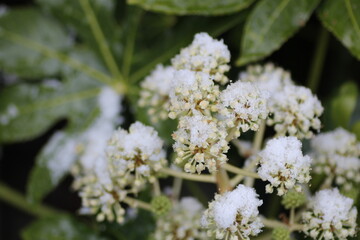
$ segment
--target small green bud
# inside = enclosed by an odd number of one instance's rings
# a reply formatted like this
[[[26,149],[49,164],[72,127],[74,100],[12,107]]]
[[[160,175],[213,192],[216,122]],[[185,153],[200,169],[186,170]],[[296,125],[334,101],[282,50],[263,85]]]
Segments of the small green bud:
[[[306,202],[306,198],[304,192],[290,191],[285,195],[284,195],[281,203],[286,209],[295,208],[296,208],[302,205]]]
[[[172,205],[172,204],[169,198],[163,195],[155,197],[154,197],[151,202],[152,209],[154,213],[160,216],[165,215],[171,209]]]
[[[288,240],[292,239],[290,237],[290,233],[289,229],[288,229],[284,227],[277,227],[279,228],[275,228],[272,233],[272,240]]]

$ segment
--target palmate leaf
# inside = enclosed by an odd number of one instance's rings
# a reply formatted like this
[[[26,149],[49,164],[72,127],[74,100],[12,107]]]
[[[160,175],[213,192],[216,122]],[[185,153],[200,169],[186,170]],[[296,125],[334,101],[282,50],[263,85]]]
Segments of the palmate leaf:
[[[71,0],[37,0],[40,7],[54,16],[67,27],[71,29],[74,34],[85,44],[99,54],[100,59],[103,59],[105,64],[107,64],[108,59],[104,58],[103,50],[109,46],[109,50],[105,50],[116,54],[113,55],[118,56],[122,54],[122,46],[119,41],[121,32],[119,27],[116,22],[115,15],[116,0],[98,0],[94,1],[86,0],[79,0],[75,1]],[[111,68],[116,68],[116,66],[112,66]],[[110,69],[111,73],[114,69]]]
[[[20,34],[25,38],[37,42],[38,44],[45,45],[53,50],[62,51],[69,49],[72,45],[72,41],[70,37],[54,19],[42,15],[38,10],[31,8],[19,8],[21,9],[7,10],[0,18],[0,70],[28,79],[32,79],[55,76],[61,71],[61,63],[57,60],[46,57],[39,52],[17,44],[10,40],[4,37],[4,31],[10,31],[16,34]]]
[[[262,0],[257,4],[247,20],[245,25],[243,39],[242,38],[240,58],[235,62],[239,66],[261,59],[269,55],[276,50],[301,27],[305,25],[306,22],[319,2],[319,0],[298,0],[294,1],[290,0],[274,0],[270,1],[266,0]]]
[[[324,26],[338,38],[350,51],[356,58],[360,60],[360,1],[356,0],[330,1],[328,0],[323,3],[319,9],[318,14],[319,18],[322,22]]]
[[[106,240],[106,238],[100,236],[90,228],[84,224],[77,220],[69,216],[65,215],[61,215],[57,216],[49,217],[37,220],[25,228],[22,233],[22,239],[27,240],[85,240]]]
[[[147,10],[160,12],[169,14],[188,15],[220,15],[233,13],[239,11],[248,7],[255,0],[224,0],[220,1],[216,0],[184,0],[180,1],[174,0],[128,0],[127,3],[137,5]]]
[[[96,98],[100,89],[99,84],[95,83],[81,73],[73,73],[70,77],[62,82],[53,80],[46,81],[38,85],[25,84],[21,84],[9,87],[0,92],[0,142],[12,142],[30,139],[44,132],[53,124],[60,119],[65,118],[69,120],[69,127],[78,131],[82,129],[84,119],[91,114],[96,106]]]

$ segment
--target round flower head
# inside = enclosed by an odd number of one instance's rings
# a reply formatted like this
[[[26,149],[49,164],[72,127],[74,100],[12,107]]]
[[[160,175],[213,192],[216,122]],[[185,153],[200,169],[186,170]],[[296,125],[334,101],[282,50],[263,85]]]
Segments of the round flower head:
[[[316,240],[329,240],[334,239],[345,240],[349,237],[353,237],[356,233],[356,225],[357,209],[351,205],[353,205],[353,200],[344,196],[339,193],[338,189],[326,189],[318,192],[309,204],[309,210],[303,213],[304,233]]]
[[[279,196],[283,195],[290,189],[295,188],[295,190],[300,191],[301,189],[300,185],[296,185],[299,183],[307,183],[311,179],[310,174],[310,170],[311,160],[309,156],[303,156],[301,149],[302,145],[300,141],[295,137],[282,137],[274,139],[267,142],[265,149],[260,152],[259,155],[261,159],[259,164],[261,165],[258,169],[258,173],[262,180],[271,182],[266,187],[266,191],[269,193],[273,192],[273,187],[276,187]]]
[[[176,141],[173,147],[178,156],[175,161],[177,164],[187,161],[184,168],[186,172],[194,173],[195,171],[200,173],[207,168],[211,173],[217,170],[217,161],[223,163],[227,161],[225,153],[229,150],[228,143],[225,139],[227,134],[226,130],[219,127],[215,118],[198,115],[188,117],[182,117],[179,122],[178,130],[173,133],[173,139]]]
[[[219,87],[215,85],[209,74],[200,72],[196,72],[187,70],[178,70],[180,71],[175,71],[171,86],[172,90],[170,93],[170,109],[169,118],[175,118],[178,114],[187,115],[191,115],[199,113],[205,115],[210,115],[209,109],[216,112],[215,102],[218,98],[219,94]]]
[[[360,162],[359,155],[360,153],[359,144],[356,139],[356,136],[341,128],[334,130],[334,131],[317,135],[311,142],[312,152],[314,160],[313,164],[315,173],[325,174],[330,177],[334,177],[336,184],[344,188],[348,191],[355,185],[360,182]]]
[[[255,236],[259,234],[263,225],[260,221],[258,207],[262,205],[262,200],[259,200],[257,195],[254,189],[243,185],[238,185],[237,188],[230,192],[227,192],[222,195],[215,195],[215,200],[209,203],[209,208],[205,211],[201,221],[204,228],[208,228],[208,236],[218,239],[228,239],[233,240],[250,239],[249,236]]]
[[[290,73],[279,67],[275,67],[272,63],[268,63],[263,66],[259,65],[252,65],[247,67],[246,71],[239,74],[239,80],[247,82],[253,82],[261,91],[265,92],[265,91],[269,93],[269,99],[268,104],[271,104],[272,96],[279,93],[286,86],[293,85],[293,81],[291,79]]]
[[[323,111],[323,108],[316,96],[312,95],[311,91],[305,87],[295,86],[286,86],[283,91],[273,95],[273,103],[269,105],[270,117],[267,121],[267,124],[273,126],[278,135],[287,135],[296,136],[301,139],[304,138],[311,138],[313,135],[313,130],[319,130],[321,126],[319,118]]]
[[[105,220],[112,221],[123,222],[125,210],[118,203],[126,196],[127,192],[123,190],[113,183],[111,178],[105,153],[105,149],[107,145],[108,140],[115,129],[115,125],[118,120],[118,115],[121,110],[120,106],[121,99],[119,95],[111,89],[106,87],[101,90],[98,101],[100,109],[100,115],[93,125],[88,128],[85,132],[77,138],[80,142],[77,146],[78,156],[78,162],[72,167],[72,173],[75,179],[73,185],[74,189],[79,190],[79,195],[82,201],[82,207],[79,212],[82,214],[96,214],[98,222]]]
[[[237,82],[230,84],[225,90],[221,92],[220,96],[220,100],[221,108],[220,113],[226,117],[226,125],[231,128],[235,127],[243,132],[250,130],[257,131],[259,127],[261,120],[263,120],[267,117],[268,113],[266,103],[267,95],[259,90],[255,85],[249,82],[245,82],[237,81]],[[234,138],[236,138],[240,135],[239,131],[238,134],[235,134]]]
[[[227,47],[222,40],[216,40],[212,38],[206,33],[199,33],[196,34],[192,43],[187,47],[182,49],[180,53],[172,59],[172,65],[177,69],[185,69],[193,71],[202,72],[210,74],[215,81],[225,84],[228,80],[224,73],[228,71],[230,67],[229,67],[228,63],[230,62],[230,53]]]
[[[114,132],[108,143],[106,151],[111,176],[121,188],[129,187],[131,192],[137,193],[144,184],[148,181],[152,182],[155,178],[155,173],[166,164],[165,153],[162,148],[163,142],[158,136],[157,132],[151,127],[146,126],[139,122],[137,122],[131,125],[128,132],[120,128]]]
[[[141,88],[139,104],[142,107],[148,107],[148,114],[150,115],[153,122],[157,122],[159,119],[164,120],[167,118],[168,112],[169,106],[170,108],[169,96],[171,89],[171,81],[173,77],[175,69],[171,66],[165,67],[161,64],[156,66],[155,70],[153,70],[149,76],[141,83]]]
[[[158,218],[156,225],[156,229],[153,235],[153,239],[160,240],[168,240],[172,239],[187,240],[204,240],[208,239],[205,231],[201,229],[200,222],[200,216],[203,211],[203,207],[195,198],[189,197],[183,197],[179,203],[175,203],[171,211],[167,215]]]
[[[324,154],[331,155],[335,154],[343,156],[351,156],[355,157],[360,155],[360,147],[355,135],[342,128],[338,128],[330,132],[323,133],[316,135],[311,141],[311,146],[314,151],[319,154]]]

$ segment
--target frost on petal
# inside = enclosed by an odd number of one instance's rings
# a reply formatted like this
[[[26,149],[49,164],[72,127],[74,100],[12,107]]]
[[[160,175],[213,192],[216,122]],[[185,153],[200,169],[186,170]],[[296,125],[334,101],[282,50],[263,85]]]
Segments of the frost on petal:
[[[225,139],[227,134],[226,130],[219,126],[216,120],[210,117],[199,115],[188,117],[182,117],[179,122],[178,130],[173,133],[173,139],[176,141],[173,147],[178,156],[175,161],[178,164],[186,162],[184,167],[186,172],[192,173],[196,172],[200,173],[207,168],[211,172],[216,171],[217,161],[221,163],[226,162],[227,158],[225,154],[229,148],[228,143]]]
[[[360,148],[355,135],[341,128],[338,128],[333,131],[316,135],[311,141],[312,155],[314,160],[313,164],[313,168],[316,173],[325,174],[329,177],[334,177],[335,183],[345,191],[349,191],[360,183]]]
[[[149,115],[154,123],[155,122],[166,119],[168,115],[168,110],[170,106],[169,97],[172,87],[171,83],[174,76],[175,69],[170,66],[165,67],[160,64],[152,71],[150,75],[146,77],[144,81],[141,83],[141,87],[139,105],[142,107],[146,107]]]
[[[304,230],[305,234],[309,235],[314,239],[320,239],[320,235],[326,236],[325,239],[337,239],[344,240],[354,236],[356,233],[356,225],[357,209],[351,205],[353,205],[353,200],[340,194],[338,189],[327,189],[319,191],[310,202],[308,211],[303,213]]]
[[[258,173],[262,180],[271,182],[267,187],[267,192],[272,192],[273,187],[277,187],[278,195],[283,195],[290,189],[295,188],[296,190],[300,190],[300,186],[295,186],[300,183],[307,183],[311,179],[310,174],[311,158],[308,156],[303,156],[301,149],[302,145],[300,141],[295,137],[282,137],[273,139],[267,142],[265,149],[259,153],[260,159],[260,166],[258,169]]]
[[[154,239],[164,240],[168,239],[199,240],[207,240],[208,238],[206,231],[201,228],[200,224],[200,220],[201,214],[204,209],[200,202],[196,199],[192,197],[183,197],[179,202],[175,202],[171,211],[167,215],[158,218],[155,231],[153,235]]]
[[[209,207],[205,212],[202,218],[202,224],[204,228],[208,229],[208,235],[216,238],[217,239],[223,239],[225,235],[237,237],[239,232],[243,239],[247,239],[251,236],[255,236],[259,234],[263,225],[260,221],[258,207],[262,205],[263,201],[258,199],[258,196],[253,188],[247,187],[243,185],[238,185],[237,188],[230,192],[227,192],[222,195],[216,195],[215,200],[209,203]]]
[[[267,125],[273,126],[278,135],[288,135],[295,136],[301,139],[306,138],[311,138],[313,135],[313,131],[319,131],[321,126],[319,118],[323,112],[323,108],[317,97],[311,93],[310,89],[299,86],[286,86],[282,91],[274,95],[272,98],[273,103],[269,105],[270,117],[267,121]]]
[[[177,70],[183,69],[210,74],[215,81],[225,84],[228,80],[224,73],[229,70],[230,54],[228,47],[224,44],[222,40],[216,40],[212,38],[206,33],[200,33],[196,34],[192,43],[187,47],[182,49],[180,53],[172,59],[172,64]]]
[[[254,131],[257,131],[259,127],[262,120],[266,119],[267,115],[268,115],[267,102],[268,95],[267,92],[260,91],[254,83],[238,81],[231,84],[223,91],[222,90],[220,97],[221,107],[220,113],[226,117],[225,121],[229,127],[234,127],[240,129],[243,133],[250,129]],[[237,136],[233,136],[236,138]]]

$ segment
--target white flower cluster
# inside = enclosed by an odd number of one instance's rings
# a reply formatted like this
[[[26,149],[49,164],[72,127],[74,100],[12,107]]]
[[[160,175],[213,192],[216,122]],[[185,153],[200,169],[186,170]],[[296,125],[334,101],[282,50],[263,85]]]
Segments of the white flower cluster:
[[[169,117],[174,119],[178,116],[187,115],[194,115],[198,114],[205,115],[210,115],[210,111],[211,112],[217,111],[216,105],[216,101],[219,95],[219,88],[214,82],[208,73],[189,71],[191,70],[179,70],[175,71],[171,86],[172,86],[172,90],[170,93],[170,110]]]
[[[319,191],[311,201],[309,205],[309,210],[303,213],[304,231],[307,235],[317,240],[332,240],[334,239],[345,240],[349,237],[353,237],[356,233],[356,225],[357,209],[351,205],[353,205],[353,200],[344,196],[339,193],[338,189],[328,189]]]
[[[237,82],[229,85],[224,91],[220,92],[219,87],[214,81],[225,82],[224,69],[228,70],[228,66],[223,64],[229,62],[230,56],[226,46],[221,42],[213,39],[204,32],[196,35],[192,44],[183,50],[172,60],[175,70],[170,96],[170,118],[179,118],[178,130],[173,135],[175,142],[174,149],[177,154],[176,162],[180,164],[185,162],[185,171],[192,173],[200,173],[207,168],[211,172],[217,171],[218,166],[228,161],[225,154],[229,149],[228,145],[229,141],[239,136],[240,132],[244,132],[250,129],[256,131],[259,127],[260,121],[267,117],[266,96],[251,83]]]
[[[267,123],[270,125],[274,125],[275,131],[280,135],[284,135],[288,134],[292,136],[296,136],[301,139],[304,138],[311,138],[313,135],[313,130],[320,130],[321,124],[319,117],[323,112],[323,108],[316,96],[312,95],[311,91],[307,88],[299,86],[286,86],[281,93],[274,95],[274,104],[269,106],[269,110],[272,114]]]
[[[215,200],[209,203],[209,207],[205,212],[202,218],[202,225],[209,230],[207,232],[209,237],[214,237],[217,239],[227,239],[231,240],[250,239],[249,236],[255,236],[259,234],[263,225],[258,215],[259,215],[258,207],[262,205],[262,200],[259,200],[257,195],[254,189],[243,185],[238,185],[237,188],[230,192],[227,192],[222,195],[215,195]]]
[[[335,183],[340,186],[343,186],[347,191],[354,187],[354,185],[360,183],[360,143],[356,139],[355,135],[341,128],[338,128],[333,131],[320,134],[311,140],[311,144],[314,161],[313,163],[315,172],[321,174],[325,174],[330,177],[335,177]]]
[[[269,95],[269,98],[267,102],[270,115],[267,121],[267,125],[274,126],[275,130],[279,136],[289,135],[298,137],[299,139],[306,138],[312,138],[314,129],[316,131],[320,130],[321,124],[319,118],[323,111],[323,108],[317,97],[312,94],[310,90],[304,87],[295,86],[291,78],[289,73],[280,68],[275,67],[271,64],[267,64],[263,66],[257,65],[248,67],[247,71],[239,74],[242,81],[247,81],[255,83],[261,91],[268,91]]]
[[[224,73],[228,71],[230,68],[228,64],[230,61],[230,53],[227,46],[221,41],[216,40],[212,38],[206,33],[199,33],[195,35],[194,40],[189,46],[181,50],[180,54],[179,54],[172,59],[172,64],[177,70],[185,69],[197,72],[201,72],[209,74],[211,78],[220,83],[225,84],[228,80]]]
[[[190,197],[183,197],[178,203],[174,203],[172,210],[166,215],[158,219],[156,225],[156,229],[152,239],[161,240],[171,240],[175,239],[184,240],[204,240],[208,239],[206,232],[201,228],[200,223],[201,214],[204,210],[203,206],[199,203],[197,199]]]
[[[111,136],[119,120],[118,116],[121,110],[120,106],[121,97],[114,91],[107,87],[102,89],[98,99],[100,111],[100,115],[92,126],[83,134],[77,138],[79,143],[76,148],[79,155],[77,163],[72,167],[72,173],[75,179],[73,185],[74,189],[79,190],[79,195],[82,200],[82,207],[79,212],[82,214],[96,214],[98,222],[106,219],[109,221],[115,221],[122,222],[125,211],[118,202],[126,196],[127,192],[114,185],[111,179],[105,152],[108,140]]]
[[[157,132],[151,127],[146,126],[139,122],[130,125],[129,132],[120,128],[114,132],[108,143],[106,151],[111,177],[121,189],[125,189],[126,188],[129,193],[138,193],[147,181],[154,182],[156,172],[166,165],[165,152],[162,148],[163,146],[163,141],[158,136]]]
[[[237,81],[237,82],[230,84],[225,90],[221,92],[220,99],[221,104],[220,111],[221,114],[226,117],[226,125],[230,128],[234,127],[239,131],[234,135],[234,139],[241,135],[239,130],[240,128],[242,132],[246,132],[250,129],[254,131],[258,130],[261,121],[267,118],[268,112],[266,104],[267,96],[266,92],[259,90],[253,83],[247,82]]]
[[[170,66],[165,67],[159,63],[151,73],[141,84],[141,89],[139,102],[139,106],[143,107],[147,107],[148,115],[150,116],[150,120],[155,123],[161,120],[165,120],[168,116],[168,110],[170,106],[169,97],[171,90],[171,82],[174,76],[175,69]]]
[[[303,156],[301,149],[302,145],[300,141],[295,137],[281,137],[279,138],[273,139],[267,142],[265,149],[259,153],[261,166],[258,169],[258,173],[262,180],[271,182],[266,186],[266,190],[269,194],[273,192],[273,188],[276,187],[279,196],[283,195],[290,189],[295,188],[295,190],[300,191],[302,187],[298,184],[310,182],[310,174],[311,158],[308,156]]]
[[[228,143],[225,139],[227,134],[225,130],[220,129],[218,124],[213,118],[201,115],[189,116],[191,117],[186,116],[181,118],[179,122],[178,130],[173,133],[173,139],[177,142],[172,146],[177,154],[175,161],[178,165],[184,161],[187,161],[184,168],[186,172],[195,173],[195,172],[200,173],[207,168],[211,173],[217,170],[217,161],[223,163],[227,161],[227,157],[224,153],[229,150]]]

